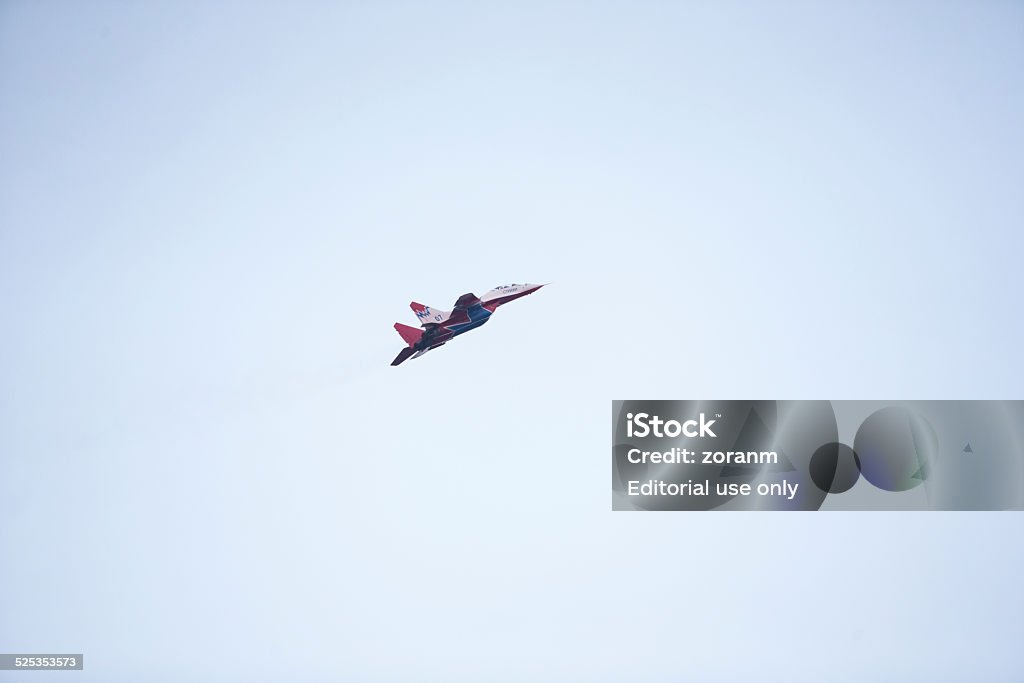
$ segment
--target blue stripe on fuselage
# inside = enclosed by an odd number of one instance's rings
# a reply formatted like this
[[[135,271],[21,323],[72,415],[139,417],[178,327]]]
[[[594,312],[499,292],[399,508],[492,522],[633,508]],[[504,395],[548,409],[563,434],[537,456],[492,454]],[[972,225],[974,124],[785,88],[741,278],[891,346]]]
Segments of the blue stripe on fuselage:
[[[447,328],[454,332],[453,336],[456,336],[467,331],[474,329],[486,323],[491,315],[491,312],[478,303],[465,310],[470,320],[470,322],[453,325]]]

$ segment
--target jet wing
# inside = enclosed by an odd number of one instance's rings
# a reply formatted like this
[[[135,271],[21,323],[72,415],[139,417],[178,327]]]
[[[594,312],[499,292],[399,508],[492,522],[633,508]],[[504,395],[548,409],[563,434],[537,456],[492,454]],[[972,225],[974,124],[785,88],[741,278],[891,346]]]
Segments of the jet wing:
[[[475,305],[480,303],[480,299],[473,293],[468,293],[459,297],[454,306],[454,311],[464,311]]]

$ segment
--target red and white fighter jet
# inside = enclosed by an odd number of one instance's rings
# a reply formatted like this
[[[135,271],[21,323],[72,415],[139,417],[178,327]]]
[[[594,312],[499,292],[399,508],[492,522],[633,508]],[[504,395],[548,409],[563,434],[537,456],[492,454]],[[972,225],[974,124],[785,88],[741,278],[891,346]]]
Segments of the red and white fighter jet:
[[[481,297],[468,293],[458,298],[452,311],[443,311],[412,301],[410,306],[419,319],[422,330],[396,322],[394,327],[409,346],[401,351],[390,365],[397,366],[410,357],[415,358],[446,343],[454,337],[483,325],[499,306],[537,291],[545,285],[523,284],[498,286]]]

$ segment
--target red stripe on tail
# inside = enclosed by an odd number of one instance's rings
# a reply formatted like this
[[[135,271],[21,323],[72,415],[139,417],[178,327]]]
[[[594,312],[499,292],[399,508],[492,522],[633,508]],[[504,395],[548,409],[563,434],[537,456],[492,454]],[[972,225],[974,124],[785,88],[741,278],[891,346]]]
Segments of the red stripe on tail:
[[[407,343],[409,347],[414,346],[423,337],[423,330],[399,323],[395,323],[394,327],[400,335]]]

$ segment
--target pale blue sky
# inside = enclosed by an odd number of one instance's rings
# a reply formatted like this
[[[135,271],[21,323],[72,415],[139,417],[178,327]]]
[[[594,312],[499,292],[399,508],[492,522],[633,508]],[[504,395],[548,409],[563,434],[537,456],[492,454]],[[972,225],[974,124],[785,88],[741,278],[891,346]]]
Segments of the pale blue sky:
[[[232,3],[0,2],[0,650],[85,652],[81,681],[341,681],[1014,680],[1020,669],[1024,557],[1020,514],[613,514],[609,507],[612,398],[1021,398],[1024,176],[1024,5],[1015,2],[839,3]],[[391,324],[415,324],[410,299],[446,309],[460,294],[524,280],[555,284],[501,310],[487,326],[398,369],[387,365],[403,344]]]

